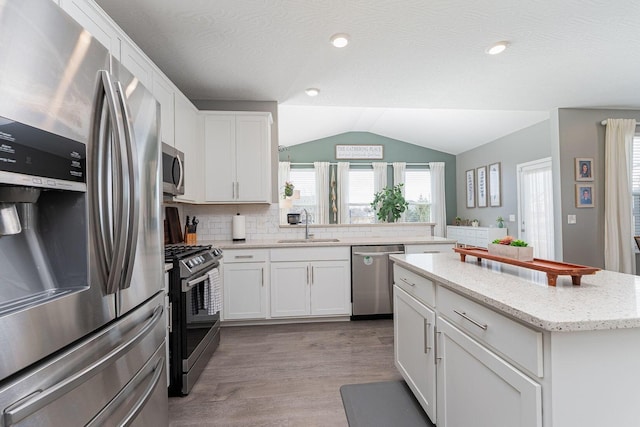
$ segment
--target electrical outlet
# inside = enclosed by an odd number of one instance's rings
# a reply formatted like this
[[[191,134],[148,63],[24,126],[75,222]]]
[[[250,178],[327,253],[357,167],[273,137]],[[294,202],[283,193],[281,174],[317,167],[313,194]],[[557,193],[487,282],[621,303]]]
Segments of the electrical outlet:
[[[510,222],[514,222],[516,221],[516,217],[515,214],[510,214],[509,216],[509,220]]]
[[[575,214],[573,215],[568,215],[567,219],[567,223],[570,224],[576,224],[577,220],[576,221],[576,216]]]

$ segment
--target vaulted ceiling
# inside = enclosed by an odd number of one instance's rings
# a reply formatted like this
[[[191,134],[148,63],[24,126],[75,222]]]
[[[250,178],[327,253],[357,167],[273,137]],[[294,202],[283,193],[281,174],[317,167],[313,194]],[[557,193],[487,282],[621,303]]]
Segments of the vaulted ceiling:
[[[640,3],[636,0],[370,0],[184,0],[96,0],[123,29],[190,99],[278,101],[280,145],[292,145],[348,131],[365,131],[456,154],[547,119],[554,108],[640,108]],[[350,44],[341,50],[329,45],[330,35],[342,32],[350,34]],[[502,39],[511,43],[501,55],[486,55],[485,48]],[[312,99],[304,93],[307,87],[320,88],[320,94]]]

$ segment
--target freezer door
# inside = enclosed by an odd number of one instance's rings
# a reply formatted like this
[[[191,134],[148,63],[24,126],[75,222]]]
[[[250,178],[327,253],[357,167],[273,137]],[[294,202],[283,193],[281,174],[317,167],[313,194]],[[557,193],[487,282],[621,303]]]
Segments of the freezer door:
[[[146,304],[127,315],[105,330],[85,340],[51,360],[33,368],[0,390],[0,407],[2,411],[1,426],[73,426],[148,425],[159,426],[167,424],[167,394],[164,341],[165,337],[164,302],[162,292]]]
[[[160,108],[158,103],[147,88],[121,64],[113,59],[114,78],[119,84],[119,95],[127,101],[123,113],[130,138],[133,166],[132,174],[136,175],[136,187],[130,192],[137,222],[137,229],[132,246],[135,251],[125,259],[125,277],[120,287],[118,311],[120,315],[127,312],[164,288],[163,273],[163,244],[161,206],[161,178]]]

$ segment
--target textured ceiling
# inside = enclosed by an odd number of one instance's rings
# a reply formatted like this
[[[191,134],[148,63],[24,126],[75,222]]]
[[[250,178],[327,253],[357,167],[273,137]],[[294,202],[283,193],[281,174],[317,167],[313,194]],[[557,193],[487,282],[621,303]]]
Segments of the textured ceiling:
[[[247,1],[229,0],[96,0],[190,99],[243,100],[276,100],[280,105],[280,144],[291,145],[351,130],[367,130],[394,138],[456,154],[545,119],[553,108],[640,108],[640,2],[633,0],[260,0]],[[340,32],[350,33],[351,43],[345,49],[336,49],[328,43],[330,35]],[[499,40],[508,40],[512,46],[500,56],[485,55],[485,48]],[[311,99],[303,93],[306,87],[320,87],[320,96]]]

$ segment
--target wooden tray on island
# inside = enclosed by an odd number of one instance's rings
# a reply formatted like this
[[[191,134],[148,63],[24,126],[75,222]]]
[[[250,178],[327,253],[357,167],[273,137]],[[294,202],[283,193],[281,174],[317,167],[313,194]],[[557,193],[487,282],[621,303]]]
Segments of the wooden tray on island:
[[[557,275],[570,275],[572,280],[572,285],[580,285],[582,275],[594,274],[601,269],[597,268],[549,260],[534,258],[533,261],[522,261],[512,258],[490,254],[487,249],[481,248],[465,248],[455,247],[453,250],[461,255],[460,256],[463,263],[468,255],[475,256],[480,263],[482,259],[487,259],[526,268],[544,272],[547,274],[548,285],[556,286]]]

